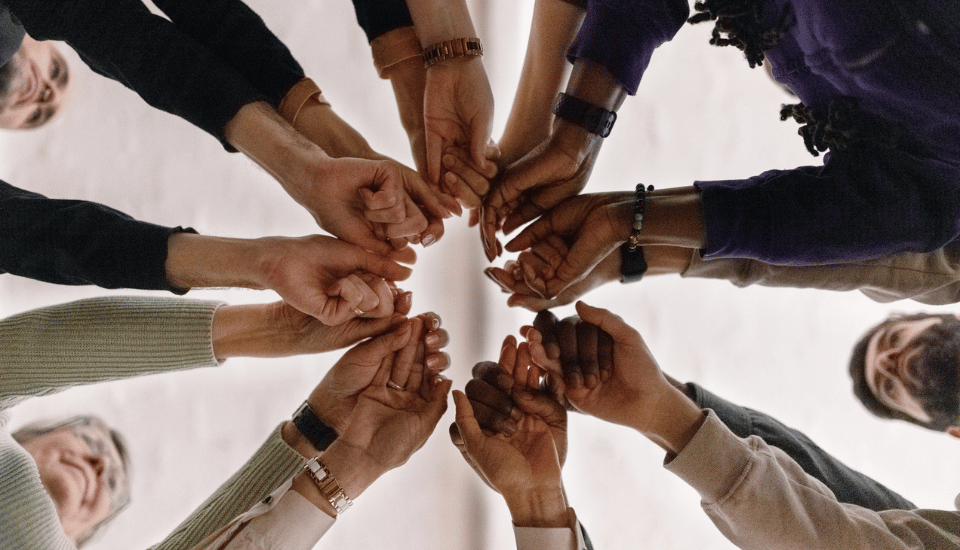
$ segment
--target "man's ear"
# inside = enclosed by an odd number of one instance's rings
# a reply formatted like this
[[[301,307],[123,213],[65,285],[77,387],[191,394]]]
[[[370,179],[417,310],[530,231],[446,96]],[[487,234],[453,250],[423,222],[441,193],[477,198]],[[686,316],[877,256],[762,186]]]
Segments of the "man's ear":
[[[960,439],[960,426],[949,426],[946,431],[949,435],[954,437]]]

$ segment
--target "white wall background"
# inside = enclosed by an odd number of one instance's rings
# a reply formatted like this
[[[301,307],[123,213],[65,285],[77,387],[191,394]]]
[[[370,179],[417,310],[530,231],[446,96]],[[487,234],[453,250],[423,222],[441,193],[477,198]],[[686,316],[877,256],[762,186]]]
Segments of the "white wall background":
[[[856,293],[733,287],[727,283],[663,277],[628,286],[612,285],[588,295],[588,302],[615,310],[642,332],[664,369],[681,380],[693,380],[734,401],[763,410],[806,432],[825,448],[924,507],[949,508],[960,485],[959,444],[945,436],[871,418],[851,396],[844,368],[852,341],[891,310],[917,310],[917,303],[879,305]],[[146,221],[172,225],[189,225],[206,234],[246,237],[316,233],[312,219],[288,198],[271,178],[242,156],[226,154],[215,140],[179,119],[149,108],[133,93],[92,73],[69,51],[77,93],[68,113],[47,129],[0,135],[0,179],[50,196],[101,201]],[[97,550],[143,548],[159,540],[246,459],[275,425],[288,416],[338,356],[332,355],[278,360],[232,360],[220,368],[104,384],[30,401],[15,409],[15,425],[37,417],[89,411],[101,414],[130,436],[135,461],[134,504],[93,548]],[[707,47],[710,26],[688,27],[656,54],[636,97],[627,100],[592,178],[589,191],[624,189],[642,181],[666,187],[703,179],[745,177],[767,169],[819,162],[806,154],[794,124],[778,122],[778,106],[789,99],[758,70],[750,71],[736,50]],[[599,548],[731,549],[701,512],[694,492],[661,468],[662,454],[654,445],[625,429],[578,417],[570,421],[570,454],[564,473],[572,503]],[[492,549],[513,547],[508,512],[499,497],[482,486],[446,438],[452,409],[424,449],[365,493],[318,546],[322,548]],[[357,127],[378,150],[412,164],[389,84],[376,78],[365,39],[346,1],[250,0],[251,4],[292,50],[341,115]],[[437,310],[452,338],[450,375],[461,389],[475,361],[496,358],[502,338],[533,318],[531,314],[506,308],[504,296],[480,274],[485,264],[476,233],[454,218],[441,242],[421,253],[412,278],[403,286],[414,291],[414,311]],[[532,4],[492,0],[473,6],[498,107],[496,136],[504,124],[519,72]],[[52,286],[7,275],[0,277],[0,315],[86,297],[124,292]],[[272,301],[270,292],[193,291],[189,297],[240,302]]]

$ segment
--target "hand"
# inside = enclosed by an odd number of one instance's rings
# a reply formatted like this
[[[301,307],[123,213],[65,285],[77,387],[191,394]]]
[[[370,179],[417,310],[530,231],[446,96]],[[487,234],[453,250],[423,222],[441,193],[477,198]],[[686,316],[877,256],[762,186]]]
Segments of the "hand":
[[[606,283],[619,280],[621,259],[619,249],[614,250],[579,281],[571,285],[552,298],[544,297],[545,281],[554,277],[563,260],[569,253],[569,249],[563,241],[554,235],[543,241],[536,243],[531,249],[523,251],[516,261],[510,259],[503,268],[491,267],[484,269],[485,275],[496,283],[506,293],[511,294],[506,304],[511,307],[523,307],[535,312],[572,303],[591,290]]]
[[[357,397],[356,404],[349,421],[338,439],[343,443],[364,450],[365,458],[384,472],[404,464],[414,452],[424,444],[446,409],[446,398],[453,382],[439,374],[428,371],[422,361],[418,361],[418,341],[422,336],[416,332],[420,327],[413,325],[414,330],[405,346],[398,351],[391,360],[383,361],[370,384]]]
[[[543,298],[549,299],[558,295],[569,287],[581,281],[604,259],[629,237],[631,229],[633,198],[631,193],[604,193],[572,197],[551,210],[541,218],[526,228],[514,239],[505,245],[508,251],[515,252],[530,249],[547,258],[545,262],[533,262],[531,255],[526,257],[524,281]]]
[[[427,371],[422,377],[429,377],[446,369],[450,363],[449,357],[439,350],[447,345],[449,339],[446,331],[440,328],[441,320],[436,314],[426,313],[411,319],[390,332],[359,344],[347,352],[329,371],[307,399],[313,409],[327,425],[331,426],[338,434],[342,434],[351,419],[360,394],[372,383],[378,371],[385,365],[392,365],[396,359],[396,352],[408,346],[414,346],[412,356],[404,356],[405,365]]]
[[[386,224],[382,225],[383,237],[394,239],[404,238],[415,243],[422,243],[425,248],[438,241],[444,233],[443,220],[450,217],[454,213],[461,214],[460,204],[451,196],[430,185],[414,170],[387,157],[378,156],[379,159],[392,163],[399,169],[402,179],[402,185],[405,192],[406,218],[399,224]],[[375,208],[379,205],[372,203],[367,205],[369,209],[365,216],[371,221],[378,221],[380,217]],[[426,228],[419,233],[414,232],[419,226],[418,212],[425,217],[427,223]],[[383,216],[389,220],[393,215],[388,204]],[[368,190],[360,190],[364,197],[376,197]]]
[[[447,60],[429,67],[426,72],[424,100],[425,139],[429,180],[435,184],[440,185],[442,152],[451,146],[460,146],[470,151],[470,155],[477,166],[483,166],[485,158],[484,152],[490,139],[493,114],[493,96],[480,58],[464,58]],[[473,207],[479,206],[481,198],[474,193],[462,190],[465,194],[456,196],[463,204]]]
[[[520,411],[518,420],[509,432],[483,432],[474,413],[475,403],[461,392],[453,392],[457,410],[456,423],[451,426],[451,438],[466,460],[486,483],[504,496],[516,525],[523,526],[559,527],[566,525],[566,504],[561,475],[562,455],[566,447],[566,414],[562,407],[550,398],[526,387],[530,382],[539,383],[532,375],[528,380],[514,385],[522,388],[512,392]],[[507,376],[505,371],[511,370],[520,378],[536,371],[517,363],[525,360],[513,337],[507,337],[501,357],[501,376]]]
[[[320,227],[336,236],[373,252],[391,257],[410,259],[410,255],[400,256],[386,239],[421,234],[427,227],[427,220],[406,194],[404,176],[397,162],[351,158],[334,159],[318,156],[305,179],[287,188],[291,196],[310,211]]]
[[[518,346],[514,338],[510,335],[504,342],[499,363],[487,361],[478,363],[473,368],[473,378],[466,384],[465,391],[479,425],[488,432],[499,433],[509,436],[516,432],[524,414],[535,414],[547,423],[553,434],[561,467],[565,463],[566,451],[566,411],[558,400],[563,398],[562,386],[548,379],[548,385],[544,388],[541,381],[544,371],[531,361],[534,355],[543,353],[542,349],[532,349],[541,344],[522,343]]]
[[[446,171],[443,175],[442,187],[454,196],[461,197],[477,197],[476,205],[478,206],[484,196],[488,193],[490,186],[490,181],[497,175],[498,169],[496,162],[501,154],[497,145],[491,141],[484,150],[484,160],[481,164],[477,165],[468,152],[459,147],[450,147],[445,150],[442,159],[443,166]],[[471,225],[475,225],[472,219],[475,209],[471,211]]]
[[[506,168],[496,185],[491,190],[481,212],[481,237],[487,257],[491,261],[499,255],[499,246],[495,234],[501,228],[506,235],[537,217],[566,199],[580,193],[587,183],[602,143],[601,139],[563,120],[558,120],[556,132],[518,161]]]
[[[263,238],[257,243],[262,253],[256,264],[260,286],[274,290],[292,306],[330,325],[337,325],[357,316],[356,310],[361,310],[366,317],[384,317],[393,314],[393,298],[389,286],[383,279],[391,281],[407,279],[412,271],[379,255],[369,252],[358,246],[331,237],[315,235],[301,238]]]

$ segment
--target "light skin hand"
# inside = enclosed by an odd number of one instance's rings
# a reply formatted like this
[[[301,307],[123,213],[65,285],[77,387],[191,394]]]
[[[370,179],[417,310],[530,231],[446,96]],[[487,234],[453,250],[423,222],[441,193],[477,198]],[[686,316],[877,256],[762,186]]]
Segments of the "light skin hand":
[[[493,114],[493,96],[481,60],[475,57],[469,58],[460,57],[438,63],[427,69],[424,95],[425,139],[429,180],[440,186],[442,153],[451,146],[466,148],[477,166],[484,165],[486,148],[490,140]],[[456,197],[467,207],[478,207],[480,202],[476,194],[467,193]]]
[[[420,378],[430,378],[449,367],[449,357],[439,350],[449,341],[446,331],[440,328],[440,319],[436,314],[428,313],[413,318],[392,331],[357,345],[346,353],[330,370],[319,385],[313,391],[307,401],[322,420],[340,434],[344,431],[351,420],[360,395],[372,382],[382,367],[387,366],[392,369],[400,350],[405,349],[402,366],[397,368],[397,373],[417,367],[421,370]]]
[[[238,356],[257,357],[278,357],[325,352],[346,347],[364,339],[394,330],[405,321],[411,305],[411,294],[391,287],[394,314],[377,318],[355,318],[335,326],[328,326],[282,301],[270,304],[226,305],[219,307],[213,316],[212,335],[214,355],[220,360]],[[432,347],[434,353],[445,344],[445,339],[436,339],[437,344]]]
[[[166,268],[168,282],[175,288],[216,287],[237,287],[274,290],[291,305],[331,325],[342,323],[357,316],[353,308],[366,312],[368,316],[388,316],[393,313],[388,282],[409,278],[410,269],[355,245],[330,237],[317,235],[297,238],[271,237],[256,239],[229,239],[178,232],[169,238]],[[412,249],[396,255],[408,260]]]
[[[491,141],[484,150],[485,161],[478,166],[468,152],[459,147],[450,147],[445,150],[442,159],[444,170],[442,187],[448,190],[452,195],[460,197],[470,197],[465,202],[472,204],[479,204],[490,189],[490,182],[497,174],[498,168],[496,162],[500,154],[499,148]]]

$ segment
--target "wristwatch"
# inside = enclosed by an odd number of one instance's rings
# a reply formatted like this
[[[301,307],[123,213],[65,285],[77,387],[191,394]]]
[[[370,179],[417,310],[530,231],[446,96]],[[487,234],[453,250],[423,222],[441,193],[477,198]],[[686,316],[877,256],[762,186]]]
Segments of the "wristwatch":
[[[424,48],[422,55],[425,67],[429,67],[442,61],[462,56],[483,56],[483,51],[482,44],[479,38],[473,37],[463,37],[455,39],[440,42]]]
[[[339,515],[345,512],[348,508],[352,506],[352,501],[345,493],[338,480],[331,474],[329,470],[317,456],[305,462],[304,470],[317,486],[320,490],[321,494],[332,506]]]
[[[616,112],[607,110],[576,97],[560,92],[557,97],[555,105],[554,114],[560,118],[577,125],[602,138],[608,137],[617,118]]]
[[[306,400],[295,412],[292,419],[293,423],[305,438],[319,451],[323,451],[336,439],[338,435],[335,430],[324,423],[310,407]]]

